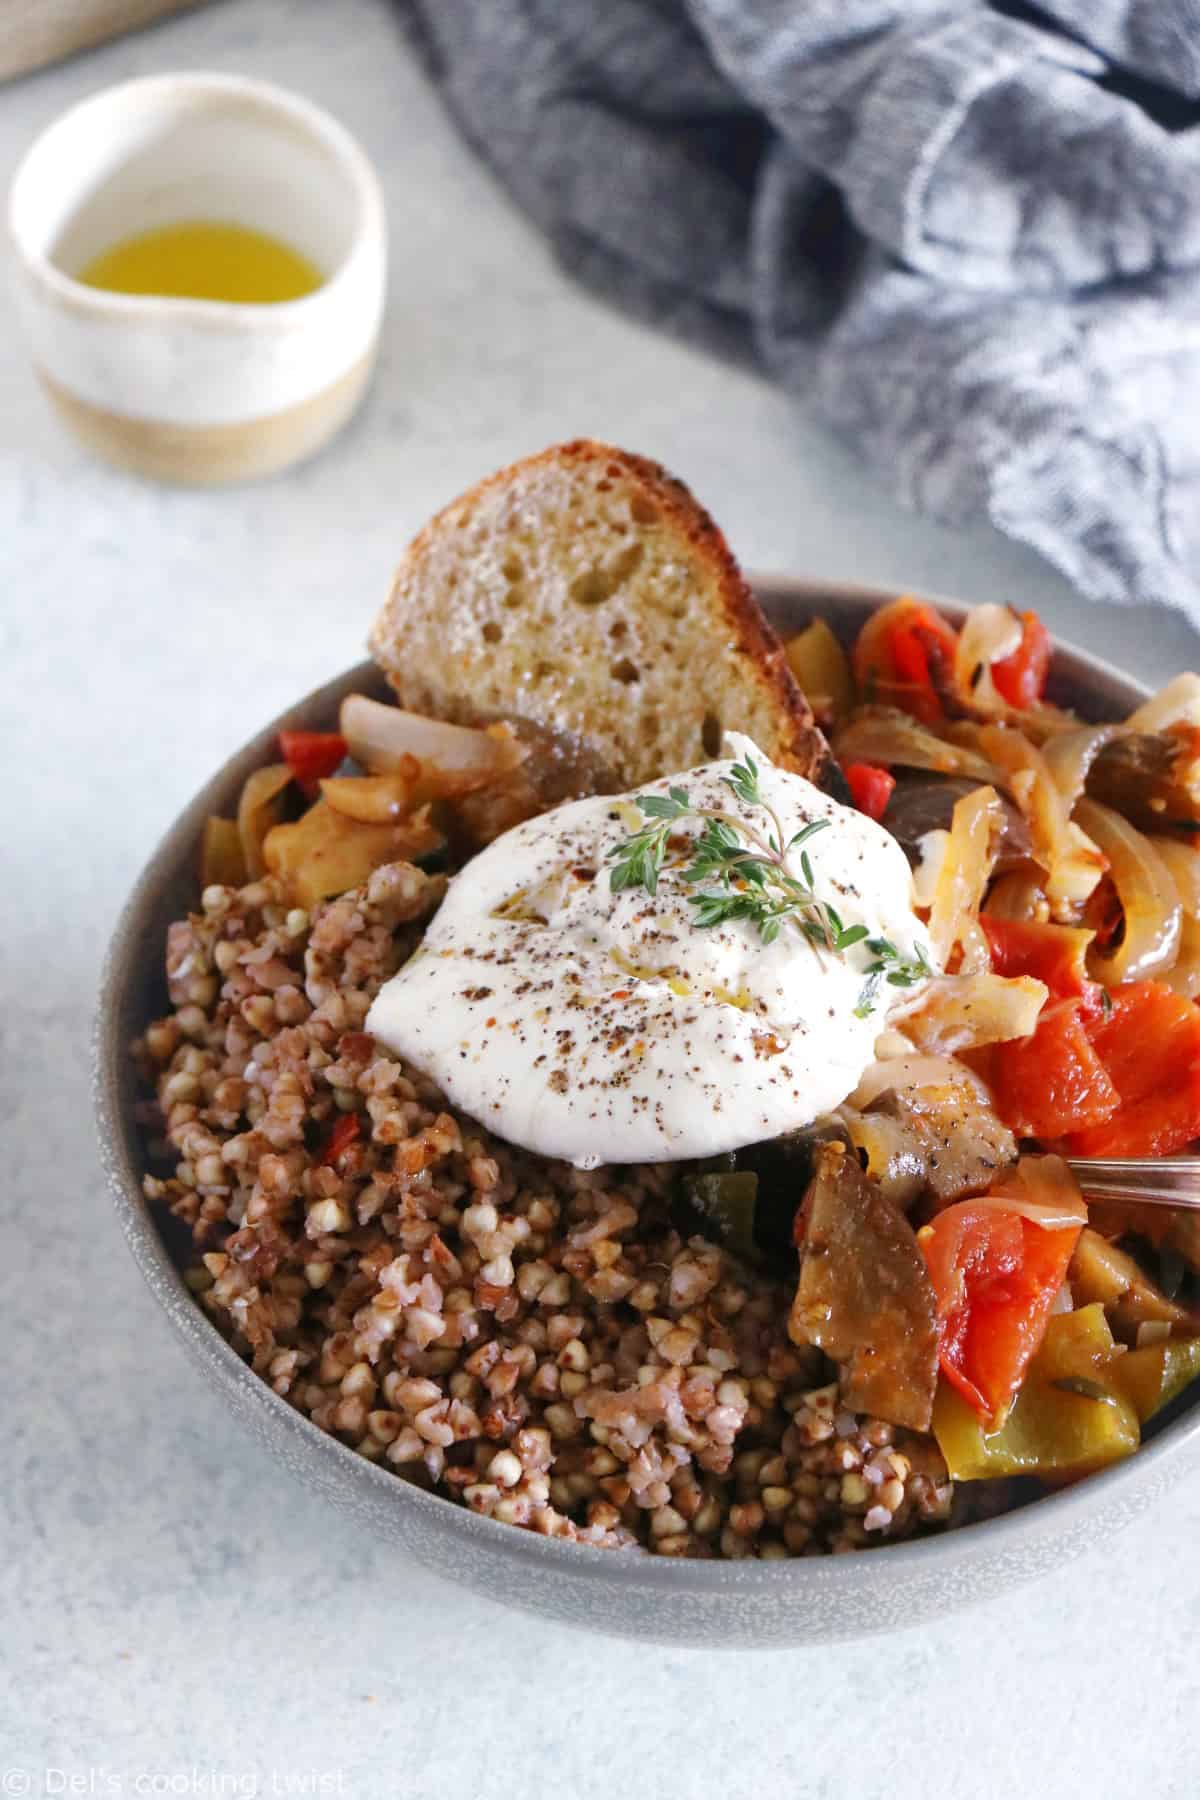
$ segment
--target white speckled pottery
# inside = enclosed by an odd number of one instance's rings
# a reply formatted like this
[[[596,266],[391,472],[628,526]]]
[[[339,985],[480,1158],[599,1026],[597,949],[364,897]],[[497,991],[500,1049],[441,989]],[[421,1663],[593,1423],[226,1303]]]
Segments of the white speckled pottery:
[[[193,1301],[140,1190],[145,1154],[133,1114],[137,1088],[128,1042],[167,1005],[162,970],[165,927],[196,901],[195,861],[202,824],[209,812],[230,811],[246,775],[269,759],[279,725],[329,728],[345,692],[385,690],[375,667],[365,662],[307,698],[230,760],[179,818],[139,878],[116,930],[103,976],[96,1030],[95,1093],[104,1168],[126,1239],[172,1326],[236,1415],[287,1469],[423,1565],[500,1602],[600,1631],[666,1643],[724,1648],[809,1644],[906,1626],[1019,1585],[1069,1560],[1118,1530],[1165,1492],[1200,1452],[1200,1399],[1194,1387],[1131,1460],[1004,1516],[912,1542],[851,1555],[777,1562],[687,1562],[571,1545],[497,1523],[410,1485],[321,1432],[251,1372]],[[755,586],[772,616],[784,631],[798,629],[817,611],[850,632],[891,593],[763,577]],[[1099,718],[1122,716],[1145,694],[1137,685],[1096,659],[1064,647],[1055,656],[1052,695]]]
[[[15,254],[17,297],[37,372],[56,410],[82,441],[110,460],[154,479],[205,484],[268,475],[317,450],[348,420],[365,388],[374,359],[385,286],[386,224],[378,182],[363,151],[337,121],[298,95],[255,80],[218,74],[182,72],[135,80],[100,92],[68,111],[35,140],[18,169],[10,191],[9,230]],[[96,255],[132,233],[196,218],[271,232],[310,258],[327,276],[320,289],[295,301],[260,305],[112,293],[87,287],[72,277]]]

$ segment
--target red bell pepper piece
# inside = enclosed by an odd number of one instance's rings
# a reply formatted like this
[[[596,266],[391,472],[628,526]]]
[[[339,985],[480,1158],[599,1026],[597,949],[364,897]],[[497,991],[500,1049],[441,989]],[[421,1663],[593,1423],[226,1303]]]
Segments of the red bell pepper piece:
[[[983,913],[978,920],[989,944],[993,971],[1004,977],[1030,976],[1042,981],[1055,997],[1089,997],[1095,1004],[1099,1003],[1100,987],[1087,977],[1085,958],[1092,934],[1085,930],[1034,921],[1006,919]]]
[[[921,608],[919,615],[895,626],[889,638],[889,651],[897,682],[907,695],[900,703],[925,722],[933,722],[944,715],[941,694],[948,682],[954,659],[956,638],[930,608]]]
[[[1050,635],[1035,612],[1025,611],[1019,615],[1022,626],[1022,640],[1014,652],[991,666],[992,680],[1002,698],[1015,708],[1028,710],[1040,701],[1044,693],[1051,659],[1052,647]]]
[[[872,616],[860,633],[853,652],[853,671],[863,699],[898,706],[924,722],[933,723],[944,717],[943,696],[951,687],[958,634],[932,607],[907,595],[890,603]]]
[[[1119,1098],[1119,1109],[1106,1121],[1078,1120],[1066,1140],[1067,1154],[1094,1157],[1155,1156],[1171,1154],[1200,1137],[1200,1007],[1158,982],[1148,981],[1115,987],[1111,994],[1111,1008],[1090,1020],[1086,1029],[1094,1052]]]
[[[1110,876],[1105,873],[1086,902],[1083,914],[1083,925],[1095,933],[1095,942],[1097,950],[1106,950],[1112,945],[1124,923],[1124,913],[1119,896]]]
[[[334,1164],[347,1149],[358,1139],[361,1130],[360,1115],[356,1112],[347,1112],[340,1115],[334,1125],[324,1150],[318,1159],[319,1165],[326,1166]]]
[[[339,733],[284,730],[279,733],[279,753],[290,768],[295,779],[308,794],[315,793],[318,781],[332,776],[347,754],[346,740]]]
[[[1086,1001],[1066,1000],[1047,1005],[1032,1036],[996,1047],[988,1062],[995,1107],[1002,1120],[1019,1136],[1053,1140],[1085,1127],[1103,1127],[1117,1111],[1122,1099],[1085,1030]]]
[[[862,762],[845,764],[843,769],[855,807],[875,821],[881,820],[896,784],[896,778],[882,767]]]
[[[968,1200],[949,1206],[917,1234],[935,1291],[942,1328],[939,1364],[944,1375],[985,1419],[995,1419],[1007,1410],[1042,1339],[1056,1294],[1063,1283],[1081,1225],[1046,1227],[1014,1212]]]

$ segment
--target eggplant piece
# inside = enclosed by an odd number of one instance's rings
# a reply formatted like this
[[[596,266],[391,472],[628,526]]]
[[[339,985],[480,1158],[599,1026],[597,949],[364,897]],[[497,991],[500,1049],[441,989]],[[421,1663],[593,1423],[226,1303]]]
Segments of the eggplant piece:
[[[928,1185],[928,1149],[923,1122],[910,1112],[892,1114],[882,1108],[862,1112],[847,1105],[840,1109],[844,1129],[864,1171],[880,1186],[886,1198],[906,1214]]]
[[[1200,830],[1200,734],[1185,726],[1156,733],[1136,733],[1115,738],[1099,751],[1088,773],[1085,790],[1088,796],[1112,808],[1142,830],[1157,831],[1168,829]]]
[[[815,1344],[841,1366],[841,1393],[846,1407],[919,1432],[929,1430],[937,1381],[939,1334],[936,1300],[925,1261],[909,1221],[864,1172],[844,1143],[832,1142],[816,1150],[815,1175],[796,1225],[802,1231],[800,1276],[788,1323],[789,1338],[798,1345]]]
[[[676,1199],[676,1224],[684,1235],[702,1234],[748,1261],[776,1272],[790,1271],[794,1258],[794,1221],[815,1174],[819,1150],[830,1143],[849,1144],[852,1155],[893,1207],[907,1213],[923,1194],[942,1204],[987,1190],[1016,1158],[1016,1143],[1010,1130],[983,1104],[973,1104],[968,1090],[927,1090],[918,1109],[890,1093],[865,1112],[844,1105],[835,1116],[819,1119],[804,1129],[712,1158],[684,1173]]]
[[[834,1135],[844,1135],[836,1121],[830,1120],[711,1159],[682,1176],[678,1225],[685,1234],[699,1232],[753,1264],[784,1265],[790,1273],[795,1261],[793,1230],[795,1216],[813,1177],[815,1149]]]
[[[758,1179],[752,1172],[727,1169],[688,1174],[683,1179],[684,1198],[697,1216],[701,1234],[716,1242],[733,1254],[756,1266],[761,1260],[754,1233],[758,1193]]]
[[[929,1193],[940,1205],[989,1190],[1002,1172],[1017,1161],[1017,1144],[1011,1130],[1002,1122],[968,1076],[961,1083],[925,1084],[884,1092],[865,1112],[846,1106],[840,1110],[846,1130],[868,1173],[881,1182],[888,1197],[905,1211],[920,1192]]]
[[[1089,1226],[1081,1231],[1067,1276],[1076,1304],[1101,1303],[1117,1336],[1135,1345],[1142,1324],[1157,1324],[1174,1331],[1200,1332],[1200,1312],[1165,1295],[1131,1254]]]
[[[883,825],[900,843],[913,867],[920,861],[920,840],[929,830],[950,830],[955,806],[959,800],[976,791],[980,784],[968,777],[924,775],[900,777],[882,818]],[[998,799],[1004,814],[1004,824],[997,851],[996,874],[1004,873],[1022,865],[1030,858],[1032,847],[1028,825],[1019,811],[1003,794]]]
[[[1147,1247],[1153,1250],[1159,1262],[1158,1286],[1169,1300],[1177,1300],[1186,1283],[1189,1292],[1197,1289],[1196,1277],[1200,1277],[1200,1214],[1191,1208],[1153,1207],[1092,1197],[1089,1206],[1089,1222],[1102,1237],[1110,1241],[1132,1237],[1137,1240],[1139,1254]]]
[[[840,763],[833,757],[829,755],[822,769],[816,783],[822,791],[841,804],[848,807],[854,807],[853,796],[847,779]]]
[[[886,1197],[901,1210],[907,1213],[921,1196],[928,1195],[940,1206],[987,1191],[1017,1157],[1016,1141],[1011,1131],[988,1109],[973,1107],[966,1096],[947,1091],[945,1102],[936,1099],[928,1112],[919,1112],[890,1095],[865,1112],[847,1107],[841,1109],[844,1128],[867,1174],[879,1183]]]
[[[1194,1209],[1173,1209],[1170,1215],[1170,1224],[1164,1240],[1164,1247],[1173,1253],[1194,1274],[1200,1274],[1200,1215]]]
[[[760,1249],[771,1259],[785,1258],[790,1262],[794,1247],[793,1228],[796,1214],[814,1175],[816,1151],[823,1142],[845,1135],[835,1120],[818,1121],[803,1130],[739,1149],[735,1154],[736,1169],[754,1173],[758,1182],[755,1221],[755,1240]]]

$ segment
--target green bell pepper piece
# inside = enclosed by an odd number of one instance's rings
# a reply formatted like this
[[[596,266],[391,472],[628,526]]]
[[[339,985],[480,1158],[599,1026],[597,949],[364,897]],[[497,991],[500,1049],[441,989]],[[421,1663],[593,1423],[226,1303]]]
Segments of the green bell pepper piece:
[[[1139,1410],[1121,1383],[1116,1369],[1128,1358],[1112,1338],[1102,1305],[1096,1303],[1050,1319],[1043,1340],[1007,1417],[999,1426],[987,1429],[972,1407],[943,1378],[934,1403],[933,1430],[953,1479],[966,1480],[1031,1475],[1063,1481],[1081,1477],[1131,1453],[1140,1443]]]

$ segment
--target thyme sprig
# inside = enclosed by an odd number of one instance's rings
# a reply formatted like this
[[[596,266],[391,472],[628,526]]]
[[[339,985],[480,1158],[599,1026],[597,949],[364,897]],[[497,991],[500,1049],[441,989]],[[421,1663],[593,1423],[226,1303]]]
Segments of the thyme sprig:
[[[722,808],[694,807],[686,789],[674,784],[665,795],[640,795],[635,802],[649,823],[610,850],[612,892],[639,887],[654,896],[668,857],[674,827],[688,817],[703,821],[702,831],[689,841],[687,865],[680,868],[681,879],[698,890],[687,895],[700,929],[743,918],[755,926],[764,944],[775,942],[786,923],[794,928],[817,952],[843,953],[861,943],[871,957],[854,1014],[869,1017],[883,984],[907,988],[933,974],[922,947],[908,960],[890,939],[871,936],[866,925],[845,926],[834,905],[815,894],[815,874],[808,845],[831,821],[814,819],[786,839],[781,822],[760,791],[757,765],[748,755],[720,779],[740,803],[767,815],[762,828]],[[789,859],[798,853],[798,874]]]

